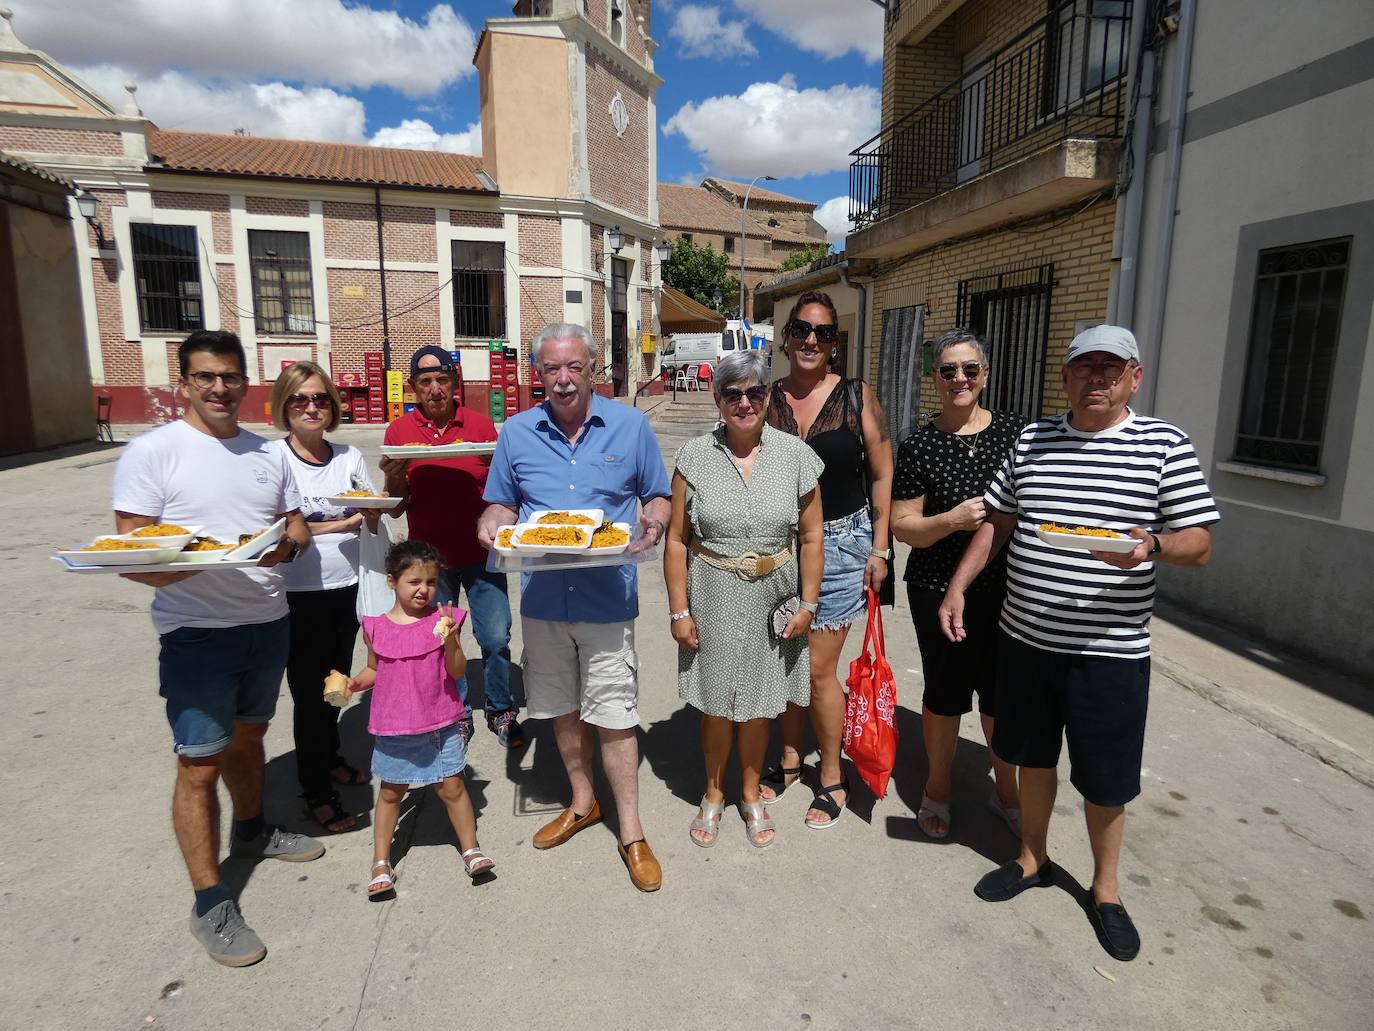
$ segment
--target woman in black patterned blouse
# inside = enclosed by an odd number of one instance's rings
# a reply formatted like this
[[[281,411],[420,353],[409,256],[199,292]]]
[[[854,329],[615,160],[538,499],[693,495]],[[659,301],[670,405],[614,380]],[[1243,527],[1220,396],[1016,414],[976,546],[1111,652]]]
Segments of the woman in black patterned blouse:
[[[967,640],[956,645],[946,640],[939,627],[938,612],[945,591],[972,534],[985,519],[983,494],[1015,443],[1025,420],[1013,412],[992,412],[980,405],[980,396],[987,383],[988,361],[981,339],[971,331],[958,328],[939,335],[934,344],[934,382],[941,401],[941,414],[900,444],[894,471],[892,533],[913,548],[906,570],[907,590],[922,658],[925,685],[922,724],[930,771],[917,817],[921,830],[931,838],[944,839],[950,830],[950,772],[958,740],[961,715],[971,711],[975,692],[997,786],[988,806],[1020,837],[1020,813],[1016,770],[992,754],[997,628],[1006,579],[1005,551],[992,560],[968,590],[964,618]]]

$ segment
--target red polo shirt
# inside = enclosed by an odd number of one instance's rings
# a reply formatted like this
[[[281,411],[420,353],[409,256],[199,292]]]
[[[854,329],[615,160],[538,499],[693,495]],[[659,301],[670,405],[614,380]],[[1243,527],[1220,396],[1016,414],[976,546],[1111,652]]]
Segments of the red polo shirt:
[[[486,505],[482,498],[491,459],[483,457],[452,458],[412,460],[408,470],[409,497],[406,508],[410,537],[433,545],[440,553],[446,566],[485,564],[488,555],[477,540],[476,524]],[[460,406],[452,420],[441,429],[417,408],[388,425],[384,438],[385,445],[495,441],[498,435],[494,424],[486,415]]]

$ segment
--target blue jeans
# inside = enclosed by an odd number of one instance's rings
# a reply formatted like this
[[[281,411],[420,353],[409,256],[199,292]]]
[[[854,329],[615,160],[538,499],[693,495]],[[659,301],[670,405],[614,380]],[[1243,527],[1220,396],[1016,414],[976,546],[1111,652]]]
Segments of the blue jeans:
[[[487,571],[484,564],[444,568],[441,574],[437,595],[437,602],[459,604],[459,588],[466,592],[468,610],[483,660],[485,708],[488,715],[515,709],[510,689],[511,654],[509,646],[512,618],[508,599],[506,574]],[[468,708],[466,678],[460,678],[458,682],[464,706]]]

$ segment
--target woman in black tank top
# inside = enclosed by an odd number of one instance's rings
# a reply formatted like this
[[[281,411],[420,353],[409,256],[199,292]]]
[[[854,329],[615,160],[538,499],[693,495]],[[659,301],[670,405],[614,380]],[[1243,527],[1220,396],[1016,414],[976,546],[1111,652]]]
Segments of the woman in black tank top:
[[[792,367],[788,376],[773,385],[766,421],[775,428],[802,437],[825,463],[819,484],[825,526],[825,571],[819,605],[809,637],[811,673],[811,717],[820,749],[819,789],[806,816],[806,826],[822,830],[840,820],[849,788],[839,766],[845,702],[837,667],[849,628],[866,610],[865,587],[878,590],[888,575],[890,498],[893,461],[886,419],[867,384],[828,371],[839,335],[836,309],[827,294],[811,291],[799,297],[782,329]],[[791,703],[780,718],[784,746],[779,764],[763,774],[760,795],[766,805],[772,802],[800,777],[806,709]]]

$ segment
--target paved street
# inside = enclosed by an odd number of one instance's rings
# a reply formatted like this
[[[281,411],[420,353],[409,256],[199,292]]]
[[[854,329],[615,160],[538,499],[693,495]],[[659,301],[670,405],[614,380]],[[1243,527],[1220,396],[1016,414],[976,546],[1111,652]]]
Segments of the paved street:
[[[900,682],[902,751],[888,798],[877,803],[861,789],[840,827],[822,835],[802,827],[809,791],[794,790],[772,810],[781,827],[775,848],[756,852],[729,810],[716,849],[695,849],[686,834],[703,786],[694,715],[678,703],[661,573],[650,565],[641,572],[642,807],[648,836],[666,869],[662,892],[643,896],[631,888],[608,827],[596,827],[551,853],[532,849],[531,833],[563,804],[565,781],[550,729],[534,724],[526,751],[509,756],[479,727],[469,775],[483,847],[498,861],[498,879],[474,888],[463,875],[443,808],[426,792],[408,802],[398,835],[399,900],[372,906],[365,899],[371,827],[328,840],[329,853],[314,864],[225,865],[248,919],[270,948],[266,961],[246,971],[221,968],[204,956],[185,928],[192,898],[168,817],[173,761],[156,685],[156,641],[147,614],[149,589],[115,578],[60,574],[47,553],[109,526],[109,488],[116,448],[0,470],[0,515],[10,530],[0,548],[7,718],[0,724],[0,805],[6,848],[0,863],[0,1013],[16,1029],[473,1027],[484,1028],[1158,1028],[1370,1028],[1374,1001],[1374,791],[1357,777],[1374,754],[1368,714],[1271,672],[1250,708],[1227,682],[1245,683],[1243,657],[1187,623],[1160,626],[1143,795],[1130,807],[1122,886],[1145,943],[1137,962],[1115,963],[1099,947],[1080,904],[1091,870],[1078,795],[1064,782],[1050,849],[1069,879],[1000,906],[973,897],[976,878],[1014,853],[1014,841],[983,805],[989,789],[987,753],[970,718],[957,757],[952,839],[931,843],[914,826],[924,775],[919,719],[920,663],[903,597],[888,624],[889,655]],[[268,739],[268,815],[305,831],[295,785],[286,691]],[[346,750],[360,764],[368,757],[363,709],[344,714]],[[667,454],[697,426],[690,414],[663,429]],[[357,428],[339,434],[375,457],[380,430]],[[345,789],[349,803],[370,809],[370,789]],[[1189,690],[1160,669],[1195,678]],[[1301,725],[1281,740],[1287,716]]]

